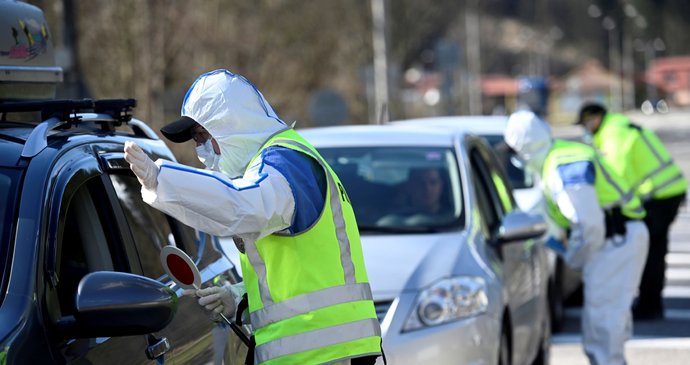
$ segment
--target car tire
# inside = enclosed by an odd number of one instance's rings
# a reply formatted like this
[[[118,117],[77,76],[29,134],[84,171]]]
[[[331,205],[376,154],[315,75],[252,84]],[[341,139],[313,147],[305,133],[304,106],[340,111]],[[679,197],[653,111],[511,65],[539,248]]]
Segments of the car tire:
[[[542,327],[541,342],[540,340],[539,349],[537,355],[535,359],[532,363],[532,365],[549,365],[550,361],[551,336],[553,325],[551,322],[551,315],[545,315]]]
[[[501,333],[498,351],[498,365],[511,365],[510,343],[509,334],[508,336],[509,326],[504,323]]]
[[[562,278],[562,271],[559,266],[556,271],[556,277],[549,281],[548,288],[548,306],[552,333],[557,333],[561,331],[564,323],[564,300],[562,290],[562,285],[560,285]]]
[[[584,291],[583,284],[580,284],[574,292],[569,296],[565,299],[564,303],[566,307],[582,307],[584,303]]]

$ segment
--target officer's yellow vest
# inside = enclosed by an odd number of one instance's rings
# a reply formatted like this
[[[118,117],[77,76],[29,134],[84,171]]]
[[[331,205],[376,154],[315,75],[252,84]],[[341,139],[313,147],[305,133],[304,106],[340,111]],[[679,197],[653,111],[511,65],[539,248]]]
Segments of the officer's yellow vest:
[[[687,190],[688,182],[683,176],[679,167],[673,161],[669,153],[656,135],[648,129],[633,125],[623,114],[607,113],[593,139],[594,146],[600,150],[604,157],[620,176],[626,179],[628,183],[643,201],[651,199],[662,199],[680,195]]]
[[[513,203],[507,188],[503,180],[496,172],[492,171],[491,176],[492,180],[498,191],[499,197],[504,210],[507,213],[513,211]]]
[[[581,161],[591,161],[595,168],[595,178],[594,185],[600,206],[605,210],[617,207],[621,208],[621,212],[626,216],[633,219],[639,219],[644,218],[645,212],[641,205],[641,201],[632,191],[626,181],[617,175],[612,169],[599,155],[594,148],[581,143],[556,139],[544,162],[543,171],[544,181],[550,181],[551,175],[557,173],[558,166]],[[570,223],[560,211],[549,188],[549,184],[545,184],[545,195],[549,214],[557,224],[565,228],[569,227]]]
[[[327,180],[327,190],[324,207],[317,221],[305,231],[294,235],[275,233],[245,246],[245,253],[240,255],[243,275],[248,298],[250,317],[256,342],[255,362],[264,364],[317,364],[348,358],[381,354],[381,335],[366,272],[356,220],[349,199],[338,178],[314,148],[293,130],[289,129],[274,136],[262,148],[280,146],[292,149],[310,156],[324,168]]]

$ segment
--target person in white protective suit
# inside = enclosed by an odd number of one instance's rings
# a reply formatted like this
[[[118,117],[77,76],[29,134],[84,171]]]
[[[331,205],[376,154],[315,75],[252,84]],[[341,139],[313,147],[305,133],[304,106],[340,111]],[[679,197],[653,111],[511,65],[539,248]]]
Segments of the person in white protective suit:
[[[567,264],[582,271],[584,290],[584,301],[582,318],[583,348],[592,365],[625,365],[624,346],[632,333],[631,307],[641,276],[648,248],[648,232],[642,220],[644,212],[640,202],[623,179],[617,176],[592,147],[576,142],[553,139],[547,124],[530,111],[520,111],[511,115],[505,133],[505,141],[525,163],[527,167],[540,175],[549,214],[556,223],[569,230],[567,245],[550,238],[547,244],[552,247],[561,246],[558,250]]]
[[[313,147],[280,119],[258,89],[242,76],[226,70],[217,70],[200,75],[184,97],[180,119],[162,128],[162,135],[179,144],[193,139],[200,161],[208,168],[202,170],[163,160],[153,162],[139,146],[128,141],[125,147],[125,157],[142,185],[142,198],[150,205],[201,231],[214,235],[233,237],[240,253],[243,277],[242,285],[213,286],[195,291],[199,304],[211,312],[214,320],[219,312],[231,319],[242,296],[246,297],[255,346],[247,362],[279,364],[317,364],[321,363],[372,364],[382,355],[380,330],[365,269],[356,221],[346,193],[337,177]]]

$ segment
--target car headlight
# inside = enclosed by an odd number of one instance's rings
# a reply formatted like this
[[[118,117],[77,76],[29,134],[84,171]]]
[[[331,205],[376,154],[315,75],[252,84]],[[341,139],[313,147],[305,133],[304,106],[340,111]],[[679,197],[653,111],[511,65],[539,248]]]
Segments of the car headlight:
[[[485,279],[478,277],[461,276],[438,281],[418,295],[414,310],[410,314],[402,331],[408,331],[442,324],[456,320],[473,316],[486,312],[488,305]]]

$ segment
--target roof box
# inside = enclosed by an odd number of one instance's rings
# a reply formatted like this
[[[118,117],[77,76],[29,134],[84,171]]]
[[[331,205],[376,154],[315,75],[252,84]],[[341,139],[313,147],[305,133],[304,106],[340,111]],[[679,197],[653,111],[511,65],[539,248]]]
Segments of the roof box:
[[[20,1],[0,0],[0,100],[24,100],[51,99],[55,97],[56,85],[62,81],[63,77],[62,68],[56,66],[55,56],[52,39],[42,10],[35,6]]]

